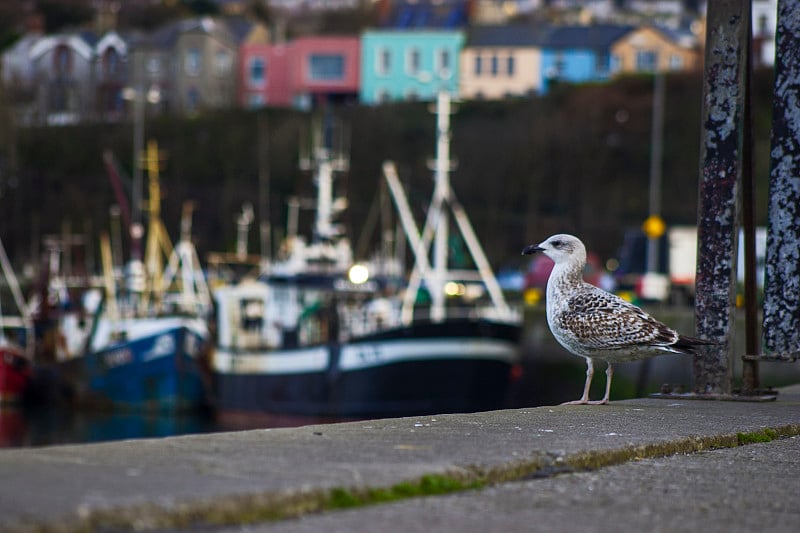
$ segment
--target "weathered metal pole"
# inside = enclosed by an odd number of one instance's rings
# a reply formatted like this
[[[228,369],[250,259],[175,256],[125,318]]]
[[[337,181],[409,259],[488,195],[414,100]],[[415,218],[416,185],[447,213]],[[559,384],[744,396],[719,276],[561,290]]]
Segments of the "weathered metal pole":
[[[745,353],[742,359],[742,395],[755,395],[759,388],[759,361],[747,355],[758,353],[757,294],[755,240],[755,196],[753,158],[753,126],[752,117],[753,113],[752,80],[752,47],[747,47],[746,62],[744,125],[742,156],[742,204],[743,250],[739,253],[744,260]],[[747,41],[752,44],[752,26],[748,26]]]
[[[800,137],[800,20],[800,0],[779,0],[775,68],[775,88],[772,129],[765,292],[763,327],[764,344],[769,358],[790,360],[800,358],[800,146],[797,141]]]
[[[740,188],[746,83],[747,56],[751,5],[747,0],[717,0],[708,4],[705,64],[703,82],[703,96],[700,186],[700,209],[698,217],[698,250],[695,312],[696,330],[700,337],[719,342],[694,360],[695,391],[700,393],[727,394],[731,392],[732,374],[733,329],[735,321],[736,266],[740,208]]]

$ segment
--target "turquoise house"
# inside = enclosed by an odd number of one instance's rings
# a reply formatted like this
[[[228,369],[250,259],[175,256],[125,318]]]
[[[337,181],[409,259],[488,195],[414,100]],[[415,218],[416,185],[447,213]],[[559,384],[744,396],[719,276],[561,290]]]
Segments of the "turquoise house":
[[[370,105],[394,101],[421,100],[434,100],[438,91],[445,90],[454,96],[458,96],[459,78],[459,56],[465,41],[464,32],[456,30],[443,30],[433,29],[413,30],[368,30],[361,35],[361,86],[359,96],[362,103]]]

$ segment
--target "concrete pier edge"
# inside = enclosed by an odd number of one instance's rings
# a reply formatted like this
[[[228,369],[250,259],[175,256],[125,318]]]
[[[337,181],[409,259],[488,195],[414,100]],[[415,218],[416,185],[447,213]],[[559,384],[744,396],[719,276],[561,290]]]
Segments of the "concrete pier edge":
[[[679,441],[586,452],[529,461],[523,460],[488,469],[474,466],[429,473],[391,486],[346,486],[323,489],[298,490],[287,492],[269,492],[222,497],[207,501],[175,502],[169,507],[151,504],[121,508],[86,510],[84,514],[59,524],[27,524],[17,531],[30,531],[33,526],[40,533],[60,533],[94,531],[102,528],[140,530],[175,528],[181,529],[199,525],[219,526],[258,523],[299,517],[304,514],[383,503],[408,498],[450,493],[465,490],[472,490],[498,483],[548,477],[571,472],[594,470],[631,461],[741,446],[780,438],[800,435],[800,424],[792,424],[768,429],[762,431],[683,439]]]
[[[697,435],[643,443],[564,452],[530,449],[530,457],[501,461],[495,464],[452,464],[443,468],[426,468],[424,473],[411,476],[399,482],[387,484],[364,482],[326,486],[298,483],[294,488],[283,490],[244,491],[211,497],[173,498],[159,498],[139,504],[99,506],[82,505],[65,516],[45,518],[20,514],[12,521],[0,525],[0,531],[81,532],[102,529],[127,530],[181,529],[196,526],[219,526],[260,523],[286,519],[312,513],[377,504],[409,498],[471,490],[500,483],[551,477],[566,473],[595,470],[632,461],[735,447],[787,437],[800,436],[800,423],[772,424],[742,427],[742,431],[727,431],[719,434]],[[579,407],[602,417],[610,411],[605,407]],[[555,409],[543,407],[518,410],[533,413],[540,409]],[[509,412],[499,411],[496,416],[505,416]],[[623,406],[636,400],[615,403]],[[441,415],[440,418],[470,415]]]

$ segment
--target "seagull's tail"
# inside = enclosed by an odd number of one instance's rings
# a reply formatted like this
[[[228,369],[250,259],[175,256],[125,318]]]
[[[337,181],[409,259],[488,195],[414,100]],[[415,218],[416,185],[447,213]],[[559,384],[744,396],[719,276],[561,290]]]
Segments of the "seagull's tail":
[[[671,346],[680,352],[692,355],[698,355],[697,349],[701,346],[706,346],[719,345],[719,342],[711,341],[688,336],[680,335],[677,342]]]

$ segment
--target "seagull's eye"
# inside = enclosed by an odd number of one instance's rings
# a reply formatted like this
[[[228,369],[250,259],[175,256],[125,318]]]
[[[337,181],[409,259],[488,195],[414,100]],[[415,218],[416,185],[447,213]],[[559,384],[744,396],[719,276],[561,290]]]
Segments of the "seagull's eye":
[[[562,241],[558,240],[554,241],[551,242],[551,243],[554,248],[559,248],[564,244]]]

